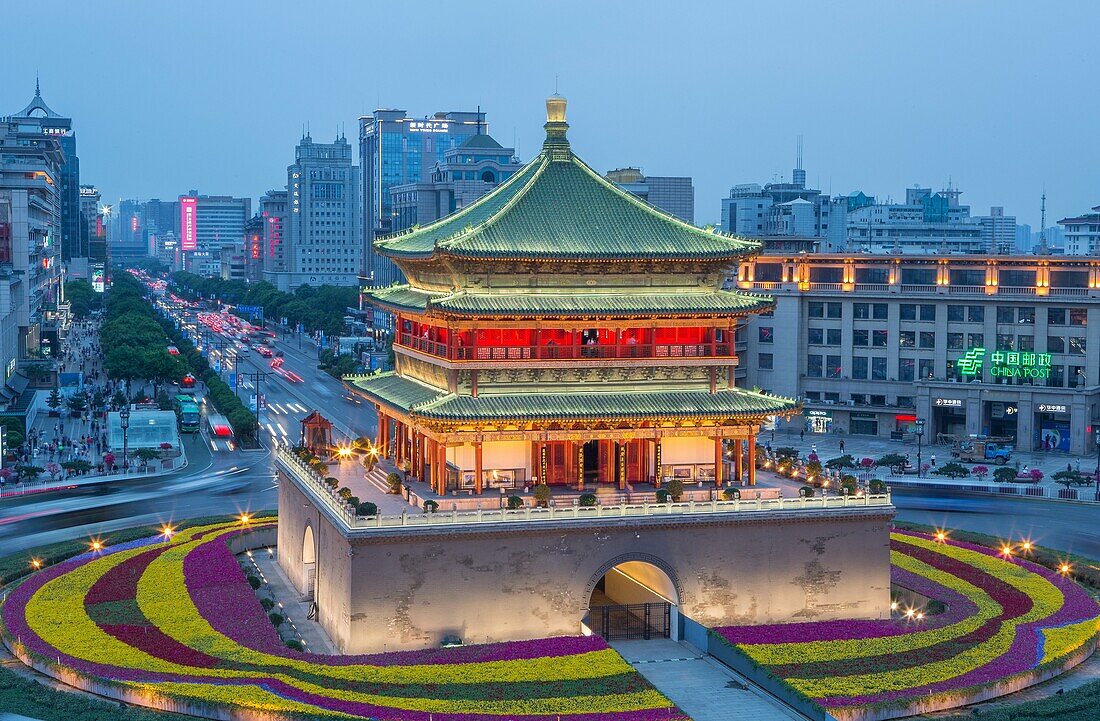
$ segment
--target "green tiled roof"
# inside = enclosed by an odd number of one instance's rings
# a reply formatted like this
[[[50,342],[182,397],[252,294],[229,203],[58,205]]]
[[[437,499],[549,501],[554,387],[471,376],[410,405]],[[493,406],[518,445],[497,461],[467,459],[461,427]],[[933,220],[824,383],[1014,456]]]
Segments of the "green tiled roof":
[[[415,406],[432,402],[447,395],[445,391],[432,387],[414,380],[399,376],[393,371],[374,375],[345,377],[344,382],[353,389],[359,391],[377,401],[407,412]]]
[[[461,396],[446,392],[390,372],[371,376],[348,377],[345,382],[372,399],[419,417],[442,420],[469,421],[579,420],[608,418],[647,419],[686,417],[728,418],[733,417],[759,418],[768,415],[790,413],[798,407],[794,400],[738,388],[721,390],[714,394],[703,391],[657,391],[570,393]]]
[[[676,293],[608,293],[542,294],[527,293],[498,295],[459,293],[449,294],[424,292],[403,285],[368,291],[367,295],[380,304],[400,310],[426,311],[431,310],[462,315],[555,316],[578,316],[601,315],[606,316],[706,314],[732,314],[757,311],[772,305],[769,297],[730,291]]]
[[[492,396],[482,395],[477,397],[449,395],[414,409],[415,415],[442,420],[575,420],[610,418],[653,419],[676,417],[758,417],[789,412],[797,407],[793,400],[735,388],[721,391],[714,394],[704,391],[663,391],[657,392],[526,394]]]
[[[695,259],[731,261],[759,249],[755,242],[698,228],[646,203],[609,182],[567,150],[565,159],[553,159],[551,150],[545,150],[499,188],[460,211],[421,228],[374,241],[379,253],[396,259],[429,257],[435,252],[470,258],[576,259]]]

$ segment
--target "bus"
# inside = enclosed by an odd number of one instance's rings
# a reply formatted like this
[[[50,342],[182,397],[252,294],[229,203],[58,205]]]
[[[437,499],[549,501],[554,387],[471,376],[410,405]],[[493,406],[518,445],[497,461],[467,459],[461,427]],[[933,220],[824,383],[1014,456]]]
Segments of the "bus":
[[[207,414],[207,421],[211,435],[216,438],[231,439],[234,434],[232,427],[226,417],[220,414]]]
[[[196,380],[192,374],[188,372],[181,380],[179,386],[184,393],[195,393]]]
[[[174,402],[176,412],[181,433],[194,433],[198,431],[200,427],[201,416],[199,407],[192,396],[180,394],[175,397]]]

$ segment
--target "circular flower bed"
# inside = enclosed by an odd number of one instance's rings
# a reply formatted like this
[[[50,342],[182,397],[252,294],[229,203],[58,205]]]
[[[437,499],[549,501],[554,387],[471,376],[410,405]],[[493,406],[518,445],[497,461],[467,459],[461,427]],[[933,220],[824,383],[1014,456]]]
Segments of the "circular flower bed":
[[[902,608],[898,618],[887,621],[837,621],[720,628],[714,632],[772,675],[839,718],[887,718],[960,705],[1014,690],[1045,679],[1084,659],[1093,650],[1100,625],[1100,607],[1076,582],[1058,573],[1005,552],[913,532],[894,532],[891,536],[892,583],[943,604],[947,611],[931,616]]]
[[[571,637],[436,650],[357,656],[326,656],[287,649],[266,615],[226,542],[244,531],[235,523],[188,528],[169,539],[159,536],[99,549],[36,572],[10,591],[0,611],[4,642],[24,661],[73,685],[130,702],[213,717],[228,707],[283,713],[296,718],[329,717],[438,721],[516,720],[641,721],[686,718],[599,638]]]

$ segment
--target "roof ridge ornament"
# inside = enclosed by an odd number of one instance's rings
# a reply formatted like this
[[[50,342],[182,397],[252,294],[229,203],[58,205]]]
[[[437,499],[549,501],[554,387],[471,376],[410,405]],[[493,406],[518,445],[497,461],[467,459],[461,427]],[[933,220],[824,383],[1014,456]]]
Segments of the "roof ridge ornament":
[[[571,160],[572,155],[566,135],[569,126],[566,120],[567,99],[556,92],[546,99],[546,122],[544,126],[547,134],[543,146],[552,161],[558,162]]]

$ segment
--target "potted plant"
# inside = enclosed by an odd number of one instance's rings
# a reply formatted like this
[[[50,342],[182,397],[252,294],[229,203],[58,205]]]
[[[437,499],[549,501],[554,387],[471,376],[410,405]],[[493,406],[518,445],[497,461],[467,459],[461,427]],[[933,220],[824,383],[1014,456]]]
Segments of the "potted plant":
[[[666,486],[669,495],[674,502],[679,502],[683,494],[684,490],[682,480],[673,477]]]
[[[535,500],[538,507],[547,507],[551,496],[551,492],[547,484],[543,483],[539,483],[535,488],[534,493]]]
[[[580,507],[594,507],[597,503],[597,497],[591,493],[584,493],[579,496],[578,503]]]
[[[523,498],[517,495],[510,495],[507,499],[507,508],[510,510],[517,510],[523,507],[524,503]]]
[[[402,490],[402,480],[400,475],[395,472],[390,472],[386,477],[386,481],[389,488],[389,492],[393,494],[400,494]]]
[[[799,488],[799,496],[803,498],[812,498],[815,494],[815,489],[811,486],[805,485]]]
[[[425,512],[430,513],[434,513],[438,510],[439,504],[433,500],[429,499],[424,501],[423,508]]]

